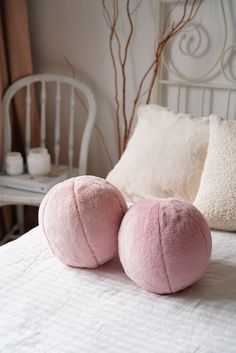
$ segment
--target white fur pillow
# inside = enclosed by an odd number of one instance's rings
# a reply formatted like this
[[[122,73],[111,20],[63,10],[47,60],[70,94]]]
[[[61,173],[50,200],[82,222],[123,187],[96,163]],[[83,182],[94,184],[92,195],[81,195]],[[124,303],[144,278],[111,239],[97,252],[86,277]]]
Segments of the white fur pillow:
[[[199,190],[194,203],[197,208],[203,213],[210,227],[215,229],[219,229],[227,231],[236,231],[236,121],[225,120],[212,115],[210,118],[210,130],[209,145],[205,164],[202,176]]]
[[[127,200],[131,202],[134,202],[142,198],[153,197],[177,197],[188,201],[193,202],[199,187],[200,179],[205,160],[208,143],[209,127],[209,122],[208,118],[192,117],[186,114],[178,114],[163,107],[156,105],[148,105],[139,107],[138,114],[138,123],[125,151],[120,160],[109,174],[107,179],[121,190]]]

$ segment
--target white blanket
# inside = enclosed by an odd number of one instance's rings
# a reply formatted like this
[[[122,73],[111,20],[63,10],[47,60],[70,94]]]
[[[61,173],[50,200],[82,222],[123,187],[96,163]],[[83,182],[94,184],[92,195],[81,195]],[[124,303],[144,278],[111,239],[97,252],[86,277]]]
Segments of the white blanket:
[[[95,270],[83,270],[64,266],[52,255],[38,227],[19,239],[0,248],[0,353],[87,353],[159,353],[236,353],[236,234],[213,232],[213,257],[207,273],[197,284],[178,294],[161,296],[144,291],[129,280],[123,271],[117,259]]]

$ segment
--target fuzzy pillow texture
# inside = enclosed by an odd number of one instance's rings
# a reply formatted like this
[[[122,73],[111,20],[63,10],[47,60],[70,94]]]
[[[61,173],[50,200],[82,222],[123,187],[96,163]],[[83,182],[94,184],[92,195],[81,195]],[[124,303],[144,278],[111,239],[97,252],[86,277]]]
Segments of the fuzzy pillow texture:
[[[205,164],[202,176],[199,190],[194,203],[197,208],[202,212],[211,228],[229,231],[236,231],[236,121],[221,119],[214,115],[210,115],[210,130],[209,145]]]
[[[187,114],[179,114],[157,105],[151,104],[142,106],[138,110],[138,120],[137,125],[125,151],[120,160],[108,175],[106,179],[119,188],[125,197],[127,201],[134,202],[144,198],[155,197],[173,197],[193,202],[197,193],[204,164],[208,145],[209,131],[209,118],[193,117]]]
[[[141,287],[149,291],[161,294],[173,293],[183,289],[195,283],[202,276],[208,265],[211,254],[212,243],[210,230],[202,214],[193,206],[185,202],[173,199],[150,199],[138,202],[128,210],[122,221],[119,233],[119,254],[121,262],[126,273],[133,281]]]
[[[55,256],[65,264],[76,267],[94,268],[106,262],[111,259],[117,254],[118,248],[118,233],[121,221],[127,209],[126,203],[121,193],[117,189],[104,179],[92,176],[79,176],[81,177],[72,178],[58,184],[50,190],[44,198],[40,206],[39,213],[39,224],[44,233]]]

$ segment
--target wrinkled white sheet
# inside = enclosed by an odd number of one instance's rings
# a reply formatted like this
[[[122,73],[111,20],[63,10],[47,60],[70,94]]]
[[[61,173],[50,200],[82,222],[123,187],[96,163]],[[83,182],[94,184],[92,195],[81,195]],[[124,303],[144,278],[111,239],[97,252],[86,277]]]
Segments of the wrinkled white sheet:
[[[138,287],[126,277],[117,259],[95,270],[84,270],[67,267],[60,263],[51,253],[38,227],[17,240],[0,248],[0,353],[87,353],[110,353],[114,352],[127,353],[227,353],[236,353],[236,234],[213,232],[213,257],[207,273],[196,285],[178,294],[167,296],[161,296],[146,292]]]

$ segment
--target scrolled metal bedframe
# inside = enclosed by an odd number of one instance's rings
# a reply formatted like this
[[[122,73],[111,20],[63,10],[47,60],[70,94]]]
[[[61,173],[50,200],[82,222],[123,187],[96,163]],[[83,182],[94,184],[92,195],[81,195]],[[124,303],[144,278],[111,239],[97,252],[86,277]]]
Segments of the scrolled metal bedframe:
[[[168,46],[162,59],[162,63],[156,86],[156,92],[157,102],[175,110],[180,111],[193,113],[189,107],[190,95],[194,95],[195,101],[195,108],[194,113],[198,115],[215,113],[225,118],[236,119],[236,75],[234,76],[232,71],[234,55],[236,52],[236,44],[231,42],[232,38],[229,26],[230,1],[220,0],[212,2],[208,0],[203,2],[197,15],[184,29],[176,35]],[[179,6],[183,6],[183,1],[178,2],[171,0],[157,0],[157,11],[158,37],[162,34],[163,20],[170,10],[172,21],[178,9]],[[201,11],[211,11],[213,9],[221,20],[218,27],[220,35],[218,38],[214,33],[214,38],[217,38],[217,48],[218,54],[212,59],[209,55],[209,51],[212,46],[210,28],[211,30],[211,21],[215,21],[213,13],[207,27],[205,22],[201,20]],[[195,63],[200,62],[200,60],[209,58],[209,67],[201,67],[202,71],[197,74],[188,75],[177,67],[182,57],[185,62]],[[221,102],[219,112],[213,103],[216,95],[219,97]],[[179,60],[175,60],[177,55]]]

